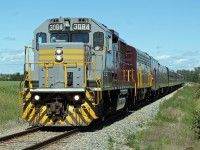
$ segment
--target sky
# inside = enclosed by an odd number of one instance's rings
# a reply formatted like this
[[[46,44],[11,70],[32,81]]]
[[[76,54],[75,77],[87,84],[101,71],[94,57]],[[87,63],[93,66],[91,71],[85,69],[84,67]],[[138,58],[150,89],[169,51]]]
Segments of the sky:
[[[23,73],[24,53],[24,45],[32,46],[33,33],[35,29],[47,19],[59,17],[76,17],[93,18],[107,26],[108,28],[116,30],[122,39],[124,39],[126,43],[135,47],[147,53],[157,59],[161,64],[170,68],[176,71],[182,69],[191,70],[200,65],[200,0],[118,0],[58,0],[6,0],[1,0],[0,19],[0,73],[14,73],[18,72]]]

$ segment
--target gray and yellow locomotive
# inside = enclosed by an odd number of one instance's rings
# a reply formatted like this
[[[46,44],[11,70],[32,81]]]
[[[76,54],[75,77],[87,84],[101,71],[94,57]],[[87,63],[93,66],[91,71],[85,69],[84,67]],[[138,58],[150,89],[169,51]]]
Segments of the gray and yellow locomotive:
[[[22,117],[32,126],[87,126],[94,120],[98,118],[102,118],[119,110],[133,106],[146,98],[160,93],[167,92],[169,89],[180,85],[183,77],[172,72],[166,67],[160,65],[157,61],[147,54],[127,44],[121,39],[116,31],[109,29],[104,25],[90,18],[55,18],[47,20],[34,31],[33,47],[25,47],[25,52],[24,79],[21,85],[20,97],[23,101],[24,108]],[[34,61],[30,62],[30,57],[31,49],[34,53]]]

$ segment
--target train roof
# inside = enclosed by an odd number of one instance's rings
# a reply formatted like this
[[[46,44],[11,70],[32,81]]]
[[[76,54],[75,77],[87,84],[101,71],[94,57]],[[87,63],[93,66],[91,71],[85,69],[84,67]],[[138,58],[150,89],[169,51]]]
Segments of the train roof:
[[[87,21],[92,22],[98,26],[102,29],[107,32],[109,32],[114,36],[118,38],[119,38],[120,41],[126,44],[125,40],[123,40],[123,39],[119,37],[119,33],[116,31],[112,29],[110,29],[105,25],[99,22],[92,18],[76,18],[70,17],[72,18],[68,17],[60,17],[58,18],[50,18],[46,20],[35,29],[35,31],[36,33],[38,29],[39,29],[46,24],[48,24],[53,20],[58,20],[56,21],[63,20],[61,21],[66,20],[77,21],[81,20],[85,19],[83,20],[89,20]]]
[[[107,28],[108,27],[103,24],[99,22],[92,18],[81,18],[67,17],[59,17],[57,18],[52,18],[46,19],[43,23],[38,26],[38,28],[36,28],[36,30],[46,23],[49,23],[53,20],[59,21],[60,19],[65,20],[77,21],[82,20],[87,20],[93,22],[98,26],[104,30],[105,31],[112,33],[112,31],[111,31]]]
[[[144,56],[148,57],[152,57],[147,53],[142,51],[136,48],[137,53]]]

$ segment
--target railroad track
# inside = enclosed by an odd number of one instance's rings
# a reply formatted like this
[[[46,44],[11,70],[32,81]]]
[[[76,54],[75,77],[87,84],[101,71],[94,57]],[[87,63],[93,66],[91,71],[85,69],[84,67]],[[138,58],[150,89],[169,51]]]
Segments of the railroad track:
[[[117,120],[123,119],[120,117],[125,117],[129,114],[125,111],[121,111],[121,113],[117,113],[108,118],[105,119],[103,123],[100,121],[96,122],[92,124],[88,127],[81,127],[68,130],[70,129],[66,128],[64,131],[60,132],[56,131],[57,132],[48,131],[44,131],[40,130],[43,128],[38,128],[28,129],[28,130],[3,137],[0,138],[0,149],[5,150],[9,149],[10,150],[22,149],[26,150],[39,149],[49,146],[51,147],[51,144],[54,143],[58,142],[59,145],[59,143],[63,138],[67,138],[82,131],[89,131],[87,130],[93,131],[104,126],[104,125],[108,125],[111,124]],[[147,104],[151,103],[158,99],[158,97],[155,98],[149,102],[145,103]],[[143,104],[142,104],[138,106],[141,108]]]
[[[82,127],[71,129],[67,131],[66,130],[61,132],[55,131],[57,132],[52,132],[52,130],[48,131],[44,129],[43,131],[42,128],[35,128],[24,131],[10,135],[3,137],[0,138],[0,149],[3,150],[8,150],[6,149],[12,150],[16,150],[20,149],[27,150],[40,149],[49,146],[51,146],[51,144],[61,141],[63,138],[67,138],[82,131],[86,131],[95,129],[110,122],[113,122],[113,119],[116,119],[120,114],[124,114],[124,112],[122,113],[118,113],[109,118],[105,119],[103,124],[101,121],[99,121],[97,122],[88,127]]]
[[[38,128],[31,128],[24,131],[23,131],[9,135],[5,136],[0,138],[0,144],[5,141],[7,141],[13,139],[17,137],[19,137],[32,133],[36,132],[40,130],[39,126]]]
[[[65,129],[64,133],[63,131],[59,132],[46,131],[42,131],[41,128],[33,128],[35,129],[28,130],[11,135],[0,138],[0,149],[2,150],[6,149],[5,150],[9,149],[10,150],[16,150],[20,149],[28,150],[39,149],[45,146],[67,137],[68,137],[79,132],[80,130],[80,128],[71,129],[67,131]]]

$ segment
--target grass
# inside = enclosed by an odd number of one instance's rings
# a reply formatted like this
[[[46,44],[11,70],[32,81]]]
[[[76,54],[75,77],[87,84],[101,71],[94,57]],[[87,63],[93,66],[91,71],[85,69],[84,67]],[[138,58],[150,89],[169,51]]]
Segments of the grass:
[[[126,147],[127,146],[133,149],[140,150],[138,149],[147,150],[180,150],[191,150],[200,149],[200,142],[197,136],[193,127],[194,125],[196,115],[194,115],[197,110],[200,112],[200,98],[196,98],[194,86],[187,86],[180,90],[171,98],[165,101],[160,105],[160,109],[156,117],[150,122],[146,126],[148,126],[141,131],[134,133],[130,133],[126,135],[127,139]],[[198,114],[199,119],[200,119],[200,113]]]
[[[159,149],[165,150],[172,149],[176,150],[177,149],[200,149],[200,144],[197,138],[195,138],[195,134],[192,128],[194,120],[194,114],[195,110],[199,104],[200,100],[196,100],[193,87],[188,86],[177,92],[173,97],[161,104],[159,113],[157,115],[154,120],[150,123],[148,129],[137,133],[137,138],[141,139],[140,140],[140,144],[139,142],[140,148],[138,149],[144,149],[148,150]]]
[[[4,126],[9,127],[13,126],[13,124],[19,123],[23,120],[21,120],[22,108],[19,104],[18,100],[19,98],[19,93],[18,95],[19,90],[19,86],[20,82],[18,81],[0,81],[0,126]]]

